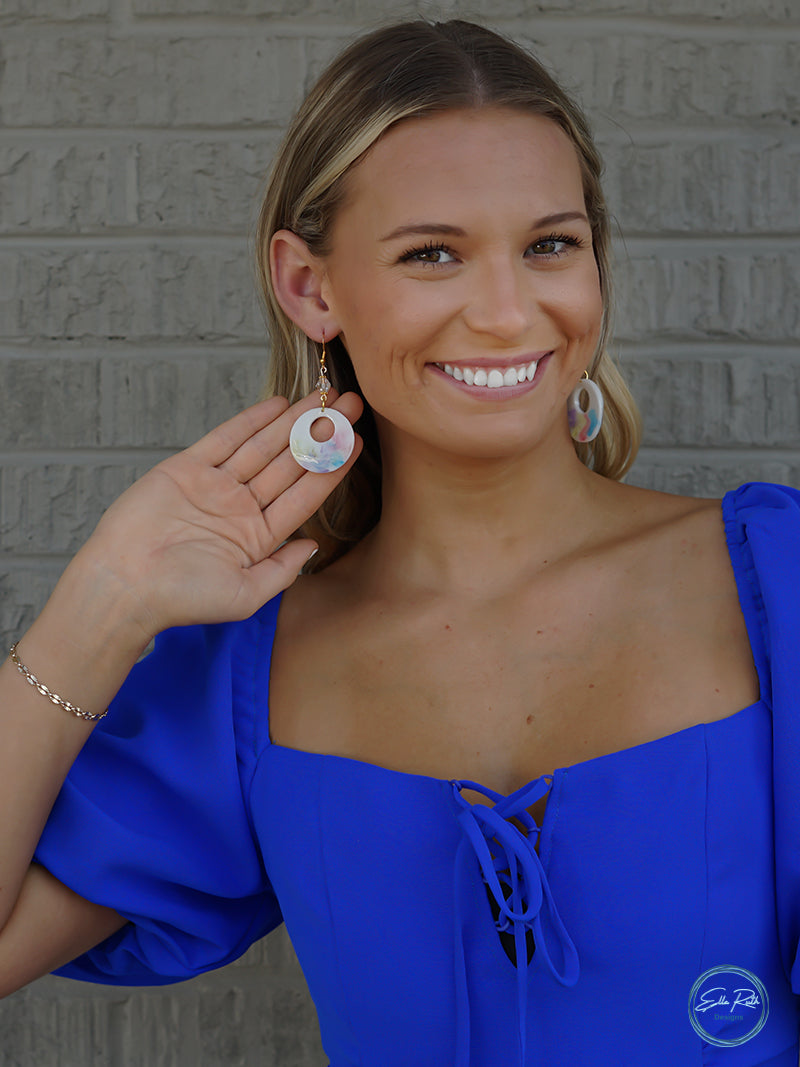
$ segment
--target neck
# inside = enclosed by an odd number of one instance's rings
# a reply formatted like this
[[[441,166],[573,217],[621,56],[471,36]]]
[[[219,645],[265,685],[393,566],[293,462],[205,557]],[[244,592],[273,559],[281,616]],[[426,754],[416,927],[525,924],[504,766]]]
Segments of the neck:
[[[383,473],[382,516],[377,527],[354,553],[360,569],[374,589],[401,586],[416,592],[464,592],[473,595],[492,595],[517,586],[521,578],[577,549],[587,538],[587,521],[601,481],[579,461],[568,438],[512,458],[475,460],[447,454],[431,455],[430,449],[414,441],[382,443]]]

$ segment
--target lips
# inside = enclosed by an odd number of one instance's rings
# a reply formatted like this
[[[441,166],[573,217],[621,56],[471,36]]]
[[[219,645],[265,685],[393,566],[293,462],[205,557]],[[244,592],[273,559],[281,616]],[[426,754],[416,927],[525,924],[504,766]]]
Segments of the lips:
[[[454,365],[438,363],[434,364],[447,375],[469,386],[480,388],[496,389],[518,385],[533,380],[539,359],[523,363],[489,367],[483,366]]]

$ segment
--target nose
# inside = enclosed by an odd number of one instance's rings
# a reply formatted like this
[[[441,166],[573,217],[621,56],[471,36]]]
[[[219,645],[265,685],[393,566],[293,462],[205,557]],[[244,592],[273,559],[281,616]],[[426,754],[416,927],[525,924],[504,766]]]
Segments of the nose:
[[[506,342],[517,341],[528,327],[531,313],[530,272],[526,272],[524,264],[512,262],[505,257],[495,256],[474,272],[468,302],[464,312],[465,321],[472,331],[494,336]]]

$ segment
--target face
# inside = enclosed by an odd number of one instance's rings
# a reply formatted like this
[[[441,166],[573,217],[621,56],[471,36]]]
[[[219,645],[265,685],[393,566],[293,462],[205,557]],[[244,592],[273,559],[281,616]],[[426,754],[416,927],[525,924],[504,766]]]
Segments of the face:
[[[576,151],[563,130],[546,118],[512,110],[476,109],[406,121],[384,135],[348,175],[347,195],[334,224],[330,254],[325,258],[322,294],[340,328],[363,393],[375,413],[384,450],[411,440],[474,458],[496,458],[545,445],[570,449],[565,400],[594,355],[602,317],[601,293]]]

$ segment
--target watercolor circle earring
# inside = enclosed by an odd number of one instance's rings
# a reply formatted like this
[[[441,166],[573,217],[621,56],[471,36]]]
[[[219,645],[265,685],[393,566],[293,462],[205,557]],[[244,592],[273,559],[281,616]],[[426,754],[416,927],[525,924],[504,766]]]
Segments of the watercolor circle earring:
[[[577,443],[587,443],[595,439],[599,433],[602,424],[604,408],[604,402],[602,392],[595,382],[590,379],[586,370],[584,376],[570,394],[567,404],[570,435]],[[584,393],[588,399],[588,404],[585,409],[582,405]]]
[[[323,333],[319,375],[316,385],[320,392],[320,407],[306,412],[295,421],[290,432],[289,447],[296,462],[306,470],[316,473],[326,473],[336,470],[346,462],[352,453],[355,439],[352,426],[346,417],[335,409],[326,408],[327,393],[331,386],[326,374],[326,360],[327,356],[325,338]],[[314,423],[321,418],[328,419],[333,425],[333,434],[327,441],[316,441],[310,431]]]

